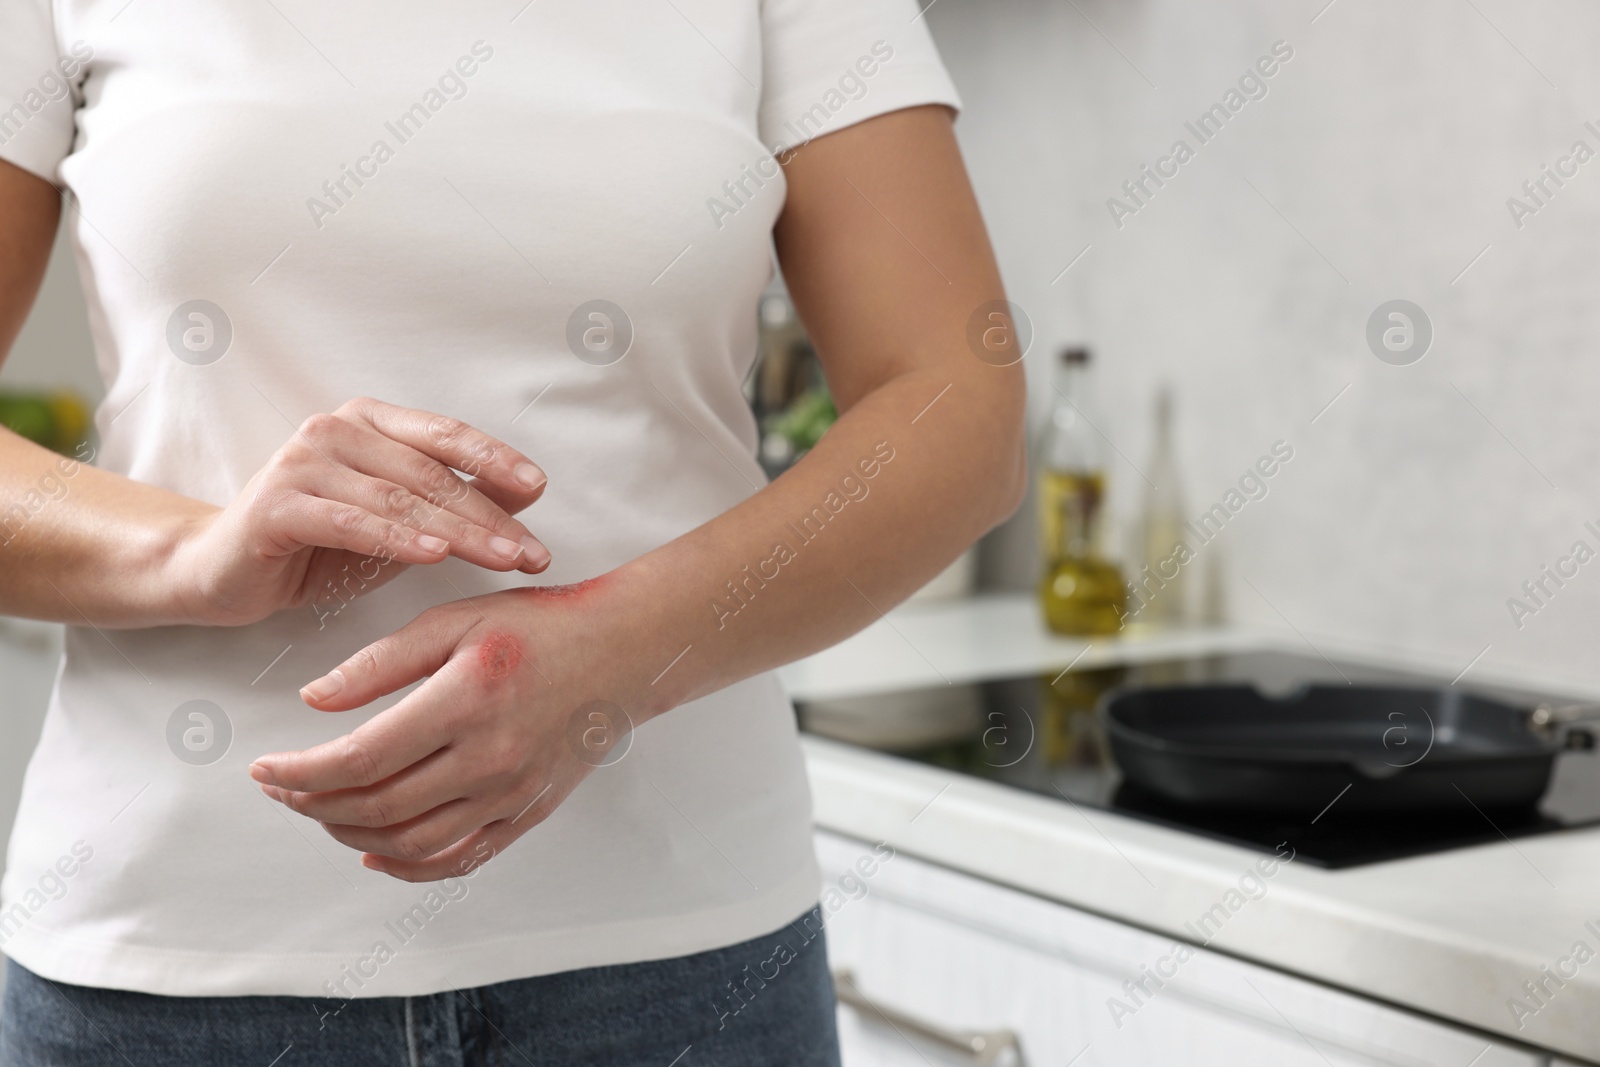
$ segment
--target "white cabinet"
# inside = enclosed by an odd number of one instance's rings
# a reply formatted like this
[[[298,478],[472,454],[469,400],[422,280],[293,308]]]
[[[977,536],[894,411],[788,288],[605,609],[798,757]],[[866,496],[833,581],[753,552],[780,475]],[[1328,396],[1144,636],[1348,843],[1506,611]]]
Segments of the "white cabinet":
[[[983,1061],[925,1037],[924,1030],[1015,1034],[1021,1057],[1008,1051],[995,1061],[1042,1067],[1252,1067],[1348,1067],[1383,1064],[1429,1067],[1543,1067],[1543,1056],[1395,1008],[1200,948],[1176,954],[1173,940],[902,855],[880,860],[868,844],[819,831],[832,967],[850,973],[860,994],[883,1014],[840,1006],[840,1025],[845,1067],[937,1067]]]

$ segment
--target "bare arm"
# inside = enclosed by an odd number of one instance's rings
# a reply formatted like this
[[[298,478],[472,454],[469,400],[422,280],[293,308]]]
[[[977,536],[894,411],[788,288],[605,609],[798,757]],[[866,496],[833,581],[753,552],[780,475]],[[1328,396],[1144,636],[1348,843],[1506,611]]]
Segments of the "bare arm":
[[[158,597],[150,579],[156,578],[176,524],[210,510],[197,502],[111,475],[60,456],[8,430],[0,429],[0,613],[82,623],[74,603],[100,622],[139,618]],[[60,217],[61,199],[53,185],[15,166],[0,161],[0,361],[10,351],[36,297],[47,266]],[[103,581],[106,573],[120,576],[114,584]]]
[[[705,655],[670,686],[672,705],[834,644],[908,596],[1015,509],[1025,487],[1022,367],[995,367],[968,348],[968,321],[980,307],[1005,296],[945,108],[925,107],[896,112],[802,146],[785,168],[790,194],[775,235],[785,279],[819,354],[842,417],[794,468],[745,504],[636,564],[643,580],[659,584],[663,599],[682,606],[670,630],[701,637]],[[766,587],[746,582],[745,564],[757,571],[781,541],[796,555]],[[849,497],[846,478],[867,491],[816,532],[815,509]],[[725,616],[712,607],[713,600],[739,612]],[[745,603],[727,593],[730,580]]]
[[[8,223],[0,232],[0,353],[8,353],[20,331],[42,282],[59,220],[60,200],[54,188],[48,183],[14,166],[0,164],[0,210]]]
[[[997,271],[945,109],[929,107],[893,113],[821,138],[786,163],[790,197],[775,234],[786,277],[825,366],[843,416],[794,468],[735,508],[657,550],[561,596],[522,589],[437,607],[306,688],[307,702],[327,711],[350,710],[431,674],[430,681],[344,738],[301,753],[265,757],[252,770],[269,795],[321,821],[336,839],[365,852],[368,866],[414,881],[441,878],[478,865],[550,813],[604,755],[572,750],[574,737],[592,738],[602,751],[624,727],[835,642],[878,618],[1016,508],[1024,487],[1022,369],[980,360],[967,344],[968,321],[981,306],[1004,298]],[[608,722],[608,705],[626,721]]]
[[[76,464],[7,430],[0,429],[0,590],[0,612],[57,620],[80,621],[71,605],[78,602],[101,619],[136,613],[155,598],[145,579],[157,573],[164,538],[159,516],[172,523],[207,510],[195,502]],[[0,360],[10,350],[25,321],[43,278],[60,217],[60,196],[51,184],[14,166],[0,162]],[[99,590],[95,572],[118,574],[124,579]],[[69,505],[57,497],[61,485],[80,496]],[[84,500],[105,502],[99,507],[83,506]]]
[[[344,569],[374,559],[392,561],[365,590],[377,587],[411,564],[430,564],[454,554],[491,569],[536,572],[548,565],[550,555],[512,515],[534,502],[545,478],[520,452],[451,420],[362,399],[308,420],[232,505],[221,508],[67,459],[0,428],[0,613],[115,628],[183,623],[227,625],[251,623],[283,608],[307,604]],[[8,352],[38,292],[60,215],[60,196],[48,182],[0,160],[0,360]],[[476,475],[470,482],[455,477],[451,469]]]

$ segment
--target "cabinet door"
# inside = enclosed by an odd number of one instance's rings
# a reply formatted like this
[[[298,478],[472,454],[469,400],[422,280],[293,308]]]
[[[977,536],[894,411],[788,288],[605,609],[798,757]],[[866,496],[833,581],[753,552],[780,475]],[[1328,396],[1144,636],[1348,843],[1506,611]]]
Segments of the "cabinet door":
[[[829,952],[835,972],[849,971],[861,996],[889,1017],[841,1005],[840,1024],[846,1067],[909,1067],[983,1062],[923,1036],[925,1031],[1015,1034],[1022,1055],[1007,1053],[994,1062],[1024,1062],[1035,1067],[1149,1067],[1153,1065],[1321,1067],[1391,1064],[1413,1067],[1535,1067],[1542,1058],[1391,1007],[1204,950],[1176,961],[1171,940],[906,857],[880,858],[868,845],[821,833],[818,844],[827,882]],[[1158,968],[1172,977],[1148,977]]]

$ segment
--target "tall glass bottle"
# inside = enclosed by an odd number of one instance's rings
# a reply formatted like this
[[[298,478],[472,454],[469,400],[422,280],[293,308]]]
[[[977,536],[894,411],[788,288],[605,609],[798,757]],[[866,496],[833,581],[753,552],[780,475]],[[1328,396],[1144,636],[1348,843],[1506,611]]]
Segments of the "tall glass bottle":
[[[1173,434],[1173,401],[1171,387],[1164,385],[1157,391],[1154,415],[1154,438],[1148,474],[1151,484],[1146,485],[1131,565],[1138,568],[1131,579],[1135,588],[1129,621],[1153,627],[1181,626],[1188,618],[1191,581],[1186,567],[1192,556],[1185,529],[1185,508]]]
[[[1067,348],[1060,353],[1054,386],[1054,404],[1038,466],[1042,554],[1047,564],[1039,593],[1047,625],[1058,633],[1077,635],[1117,633],[1127,602],[1121,571],[1105,557],[1103,532],[1106,477],[1100,437],[1086,412],[1093,410],[1089,386],[1090,357],[1087,348]]]

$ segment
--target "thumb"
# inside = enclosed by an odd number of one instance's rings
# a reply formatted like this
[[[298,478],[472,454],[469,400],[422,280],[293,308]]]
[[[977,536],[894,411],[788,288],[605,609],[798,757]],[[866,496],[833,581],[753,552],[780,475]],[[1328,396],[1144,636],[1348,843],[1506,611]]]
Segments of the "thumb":
[[[430,609],[399,630],[361,649],[327,674],[307,684],[300,692],[303,701],[309,706],[325,711],[341,711],[359,707],[431,675],[447,662],[470,626],[470,621],[453,612]]]

